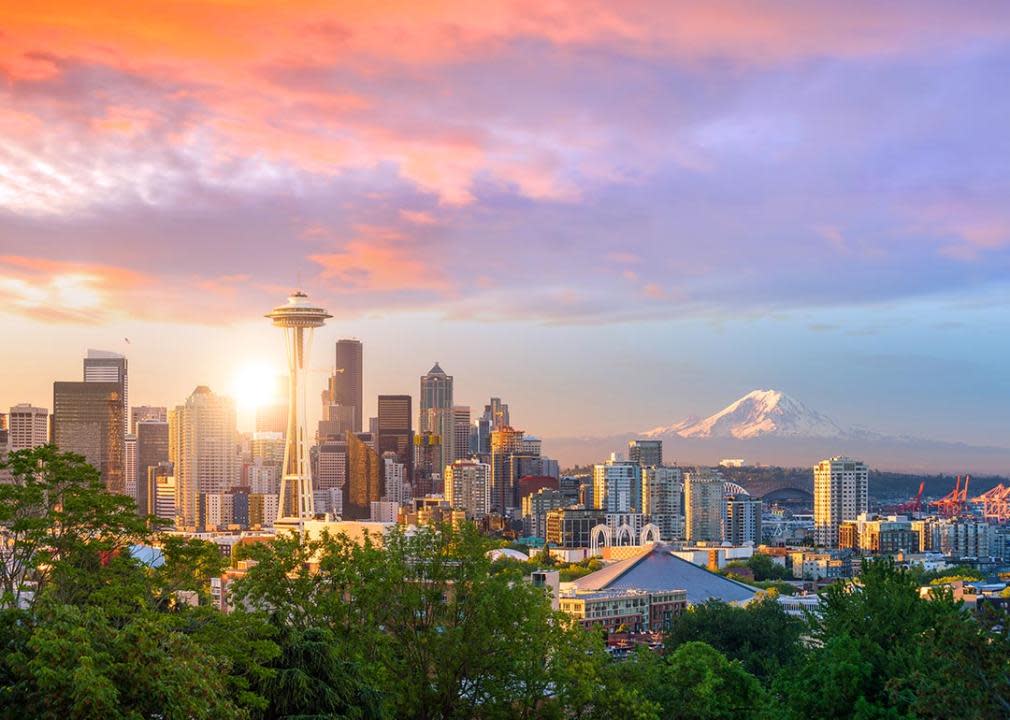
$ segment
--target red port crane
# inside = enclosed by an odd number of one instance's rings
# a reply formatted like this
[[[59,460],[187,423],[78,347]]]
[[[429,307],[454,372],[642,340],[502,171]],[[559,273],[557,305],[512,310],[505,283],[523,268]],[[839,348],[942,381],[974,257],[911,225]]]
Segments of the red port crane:
[[[970,479],[970,475],[965,475],[963,487],[961,476],[957,476],[954,490],[950,493],[942,498],[931,502],[930,505],[936,507],[940,515],[946,517],[956,517],[965,513],[967,502],[967,496]]]
[[[895,511],[899,513],[918,513],[921,509],[921,501],[924,490],[925,481],[922,481],[918,489],[916,496],[910,500],[895,507]]]
[[[982,512],[985,519],[1003,522],[1010,520],[1010,487],[1000,484],[972,499],[972,503],[980,503],[982,507]]]

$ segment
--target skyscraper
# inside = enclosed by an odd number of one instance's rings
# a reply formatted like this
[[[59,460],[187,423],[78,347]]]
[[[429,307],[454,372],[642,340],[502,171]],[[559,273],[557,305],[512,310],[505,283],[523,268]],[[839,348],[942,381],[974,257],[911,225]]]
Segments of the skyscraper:
[[[524,434],[522,430],[517,430],[507,426],[491,432],[491,449],[491,506],[492,510],[503,513],[509,508],[517,507],[515,482],[519,479],[513,476],[513,468],[512,457],[521,453]]]
[[[11,451],[33,448],[47,444],[49,436],[49,416],[48,409],[34,406],[30,404],[19,404],[10,408],[7,425],[9,446]]]
[[[426,375],[420,377],[420,407],[419,430],[433,433],[439,436],[440,443],[433,448],[433,471],[442,474],[446,465],[450,464],[455,456],[454,445],[453,378],[445,373],[436,362]]]
[[[378,395],[378,415],[376,445],[376,450],[381,457],[388,452],[394,452],[397,463],[404,465],[405,475],[404,482],[408,483],[412,480],[414,465],[414,447],[412,421],[412,397],[408,395]]]
[[[762,503],[760,499],[743,494],[739,494],[726,497],[726,518],[725,539],[733,545],[743,545],[749,542],[757,545],[761,542],[762,530]]]
[[[844,521],[855,520],[859,514],[868,511],[868,468],[864,463],[850,458],[834,457],[823,461],[814,467],[814,533],[816,543],[821,546],[834,547],[838,545],[838,527]]]
[[[468,518],[479,520],[488,515],[490,504],[490,468],[487,464],[460,458],[447,467],[445,473],[445,498],[453,510],[465,510]]]
[[[167,423],[167,408],[159,406],[136,406],[131,408],[130,415],[130,427],[129,432],[133,434],[137,434],[137,427],[138,423],[147,421],[156,422]]]
[[[273,326],[283,328],[287,352],[289,375],[288,412],[283,471],[281,476],[280,515],[274,526],[279,528],[300,530],[303,520],[314,517],[314,504],[307,432],[306,403],[307,360],[310,354],[314,329],[323,325],[331,316],[322,308],[310,303],[305,293],[297,291],[289,296],[286,304],[275,308],[265,316],[273,320]],[[360,388],[360,342],[359,345],[358,383]]]
[[[631,440],[628,442],[629,450],[629,461],[638,463],[642,467],[658,467],[663,465],[662,450],[662,440]]]
[[[124,484],[125,488],[124,493],[132,498],[137,502],[138,498],[137,455],[137,436],[131,433],[124,436]]]
[[[169,462],[169,425],[166,421],[142,420],[136,424],[136,474],[138,509],[143,513],[152,512],[151,498],[147,495],[151,489],[149,469],[159,467]],[[167,475],[173,475],[170,465]],[[174,480],[172,486],[174,490]]]
[[[642,491],[641,468],[638,463],[611,458],[607,463],[594,465],[593,474],[593,489],[594,507],[612,513],[642,512]]]
[[[641,468],[642,480],[642,512],[649,516],[649,521],[659,527],[661,539],[665,542],[683,539],[684,523],[681,498],[683,489],[682,473],[680,468],[661,467],[645,467]]]
[[[114,352],[89,349],[83,363],[84,369],[84,374],[83,378],[85,382],[113,382],[121,384],[121,400],[123,407],[121,415],[124,435],[129,432],[128,375],[128,366],[126,357]]]
[[[177,498],[177,524],[181,527],[198,527],[200,523],[200,495],[208,493],[224,493],[237,483],[240,468],[237,447],[236,415],[234,405],[230,398],[212,393],[207,386],[198,386],[183,405],[177,407],[169,413],[169,455],[174,467]]]
[[[343,520],[368,520],[371,515],[371,503],[382,499],[384,492],[382,481],[383,462],[374,448],[374,442],[370,434],[364,433],[357,434],[347,433],[347,472],[343,495]]]
[[[484,409],[482,416],[477,420],[477,433],[476,451],[479,455],[489,457],[490,451],[490,437],[492,431],[510,426],[509,408],[507,404],[503,403],[500,398],[492,397]]]
[[[470,457],[470,449],[469,449],[471,425],[470,420],[470,408],[465,406],[453,406],[453,460],[466,459]]]
[[[52,424],[52,441],[61,451],[77,453],[84,456],[87,462],[100,471],[103,483],[110,492],[122,494],[126,491],[124,471],[125,450],[124,446],[125,426],[121,382],[61,382],[54,382],[54,396]]]
[[[693,471],[684,474],[684,501],[686,513],[686,539],[690,542],[708,541],[713,542],[720,542],[723,538],[722,524],[724,503],[724,480],[718,473],[706,471]]]
[[[364,418],[363,409],[363,344],[357,339],[339,339],[335,347],[335,370],[330,379],[323,408],[328,405],[353,408],[353,418],[350,429],[355,432],[362,432]],[[346,413],[324,412],[324,420],[347,420]],[[339,417],[330,417],[334,414],[339,414]]]

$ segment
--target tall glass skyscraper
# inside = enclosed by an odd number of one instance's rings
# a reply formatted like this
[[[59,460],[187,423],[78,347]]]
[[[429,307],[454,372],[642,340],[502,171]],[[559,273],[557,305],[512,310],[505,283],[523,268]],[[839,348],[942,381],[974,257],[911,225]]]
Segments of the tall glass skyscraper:
[[[432,471],[444,477],[445,467],[455,459],[454,444],[454,435],[455,417],[453,409],[453,377],[446,374],[437,363],[420,379],[420,407],[419,428],[420,432],[430,432],[439,436],[440,444],[434,449],[433,466]]]

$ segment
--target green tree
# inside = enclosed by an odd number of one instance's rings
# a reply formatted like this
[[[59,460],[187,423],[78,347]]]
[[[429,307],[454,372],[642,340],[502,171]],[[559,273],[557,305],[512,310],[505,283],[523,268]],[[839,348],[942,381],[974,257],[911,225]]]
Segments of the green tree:
[[[290,630],[282,640],[282,652],[273,665],[273,673],[266,678],[261,687],[267,699],[266,718],[343,718],[359,720],[378,720],[383,717],[382,705],[379,693],[367,686],[354,663],[347,661],[339,650],[337,641],[329,630],[312,628],[305,630]]]
[[[763,680],[768,680],[782,667],[791,663],[797,658],[801,649],[800,639],[804,629],[803,622],[788,615],[774,597],[764,597],[742,608],[714,600],[691,607],[688,611],[674,618],[665,640],[667,651],[671,652],[688,643],[698,641],[706,643],[732,659],[740,661],[748,672]]]
[[[210,579],[221,575],[230,563],[229,559],[222,555],[216,544],[199,539],[174,536],[163,536],[160,542],[164,563],[153,573],[160,604],[169,604],[177,591],[196,591],[204,603],[209,599]]]
[[[136,514],[134,502],[131,498],[106,492],[98,472],[79,455],[59,452],[53,445],[12,452],[0,466],[10,472],[11,481],[0,486],[0,609],[33,604],[57,575],[61,591],[73,592],[77,582],[148,533],[147,523]]]
[[[801,662],[778,679],[775,693],[786,707],[785,716],[797,718],[827,716],[842,718],[899,717],[946,718],[954,706],[960,716],[984,719],[1006,717],[1010,704],[1010,678],[1007,673],[1010,651],[1002,620],[990,626],[979,623],[946,589],[938,588],[927,597],[920,596],[918,575],[896,566],[887,558],[865,562],[857,583],[832,585],[822,595],[820,611],[811,618],[812,645]]]
[[[224,682],[227,672],[226,664],[171,627],[170,618],[147,612],[119,628],[108,620],[100,608],[45,604],[36,615],[29,639],[14,657],[3,659],[14,682],[3,690],[24,704],[15,705],[0,704],[0,718],[24,718],[26,710],[39,720],[164,718],[168,719],[241,718],[246,714],[230,700]]]
[[[624,686],[637,687],[645,699],[656,705],[660,710],[660,717],[688,720],[718,720],[745,717],[755,717],[764,711],[766,700],[759,681],[744,669],[741,663],[729,659],[713,647],[703,642],[687,642],[679,646],[669,655],[662,657],[645,648],[639,650],[627,662],[617,666],[614,671]]]

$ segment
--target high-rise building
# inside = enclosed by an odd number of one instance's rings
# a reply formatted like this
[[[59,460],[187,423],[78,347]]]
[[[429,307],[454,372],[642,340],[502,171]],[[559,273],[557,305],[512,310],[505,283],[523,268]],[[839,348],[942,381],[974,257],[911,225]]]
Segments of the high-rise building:
[[[718,473],[707,471],[693,471],[684,474],[684,501],[686,514],[685,525],[686,540],[693,542],[705,541],[712,542],[721,542],[723,538],[722,524],[724,507],[724,480]]]
[[[121,401],[123,406],[121,414],[124,435],[129,432],[128,375],[128,366],[127,359],[123,355],[113,352],[89,349],[83,363],[84,369],[83,378],[85,382],[113,383],[121,383]]]
[[[285,449],[281,480],[279,517],[274,526],[286,530],[300,531],[303,521],[314,517],[314,503],[306,415],[306,392],[308,357],[310,353],[314,329],[323,326],[326,320],[332,317],[322,308],[311,303],[305,293],[297,291],[289,296],[286,304],[275,308],[266,315],[275,326],[283,329],[288,360],[288,417],[285,435]],[[359,351],[358,381],[360,386],[360,342]]]
[[[426,495],[432,493],[442,494],[444,489],[442,480],[443,468],[439,468],[436,463],[441,456],[440,446],[441,438],[438,434],[430,431],[422,431],[414,435],[414,442],[415,456],[413,477],[411,481],[412,492],[413,498],[422,498]]]
[[[159,406],[133,406],[130,411],[130,425],[129,432],[132,434],[137,434],[137,425],[141,422],[154,422],[167,423],[167,408]]]
[[[667,542],[683,539],[684,529],[684,522],[682,504],[683,480],[680,468],[657,466],[641,467],[642,483],[642,512],[649,516],[649,521],[659,528],[662,541]]]
[[[177,499],[177,524],[181,527],[198,527],[200,522],[200,494],[225,492],[237,483],[239,476],[237,445],[236,414],[232,400],[226,396],[216,395],[206,386],[198,386],[183,405],[178,406],[169,413],[169,455],[175,472]]]
[[[378,395],[378,413],[376,439],[376,451],[382,456],[388,452],[394,452],[397,463],[404,465],[406,475],[404,482],[409,483],[413,475],[414,459],[412,400],[411,395]]]
[[[834,547],[838,545],[838,528],[843,521],[853,520],[868,509],[868,468],[864,463],[850,458],[834,457],[823,461],[814,467],[814,531],[815,541],[819,546]]]
[[[565,506],[565,499],[560,490],[547,487],[541,487],[536,492],[522,497],[522,513],[526,532],[533,537],[546,538],[546,524],[548,512]]]
[[[49,416],[48,409],[34,406],[30,404],[19,404],[10,408],[7,424],[9,449],[12,451],[35,448],[44,445],[48,442],[49,434]]]
[[[346,481],[347,465],[347,431],[342,438],[328,438],[317,447],[316,460],[317,469],[315,487],[319,490],[343,490]]]
[[[452,410],[453,414],[453,460],[470,458],[470,454],[469,450],[471,425],[470,420],[470,408],[465,406],[454,406]]]
[[[251,444],[251,453],[253,462],[260,461],[265,465],[273,465],[279,469],[283,466],[285,447],[285,436],[282,432],[262,431],[253,432]]]
[[[149,466],[143,484],[145,488],[142,494],[147,504],[141,508],[142,514],[155,516],[167,523],[171,523],[175,521],[177,513],[176,508],[176,487],[171,462],[162,462],[153,466]]]
[[[453,377],[446,374],[436,362],[426,375],[420,377],[420,407],[419,428],[421,432],[429,432],[439,435],[440,443],[433,448],[434,467],[441,474],[446,466],[451,463],[455,457],[454,442],[453,383]]]
[[[87,462],[100,471],[103,483],[110,492],[121,494],[125,492],[124,462],[125,458],[124,437],[125,424],[121,382],[54,382],[54,397],[52,423],[52,441],[63,452],[73,452],[84,456]]]
[[[490,504],[490,465],[471,460],[460,459],[445,468],[445,498],[453,510],[464,510],[468,518],[479,520],[488,515]]]
[[[247,480],[247,486],[250,493],[267,494],[279,494],[279,466],[271,464],[264,464],[261,460],[256,460],[246,468]]]
[[[124,493],[138,502],[139,491],[137,465],[137,436],[131,433],[124,436],[124,482],[125,488]]]
[[[749,495],[737,494],[728,496],[725,501],[726,505],[726,517],[725,540],[736,546],[743,545],[749,543],[756,545],[760,544],[762,533],[762,501]]]
[[[382,454],[383,466],[384,491],[383,500],[387,502],[392,502],[402,506],[407,500],[407,492],[409,488],[405,465],[399,461],[396,452],[388,451]]]
[[[507,426],[491,432],[491,510],[503,513],[509,508],[519,507],[516,497],[516,484],[520,476],[515,475],[516,466],[512,461],[513,456],[521,455],[524,432]]]
[[[492,397],[488,404],[484,406],[484,412],[477,422],[476,443],[475,452],[483,456],[490,456],[490,440],[491,432],[511,425],[508,405],[502,402],[500,398]]]
[[[343,520],[368,520],[371,515],[371,501],[380,501],[384,493],[382,481],[383,464],[379,455],[374,448],[374,440],[369,433],[348,433],[346,437],[347,449],[347,472],[343,495]]]
[[[136,475],[138,507],[142,514],[149,514],[150,501],[148,495],[150,484],[148,480],[150,467],[156,468],[169,462],[169,428],[166,415],[166,421],[142,420],[136,423]],[[173,475],[171,469],[168,474]],[[174,491],[174,479],[172,485]]]
[[[628,441],[629,449],[629,460],[638,464],[643,467],[659,467],[663,465],[662,448],[662,440],[639,440],[637,439]]]
[[[569,548],[588,548],[591,544],[591,534],[593,527],[606,523],[606,513],[600,510],[575,507],[569,507],[548,511],[546,522],[546,542],[556,547]]]
[[[594,507],[612,513],[642,512],[642,493],[641,466],[637,463],[618,460],[613,457],[604,464],[595,464],[593,472],[593,491]]]
[[[329,381],[327,390],[324,394],[324,421],[345,423],[350,419],[351,427],[341,429],[345,431],[362,432],[364,420],[363,391],[363,345],[358,339],[339,339],[335,347],[335,370]],[[335,406],[341,408],[353,408],[353,419],[350,410],[334,410],[326,406]]]

